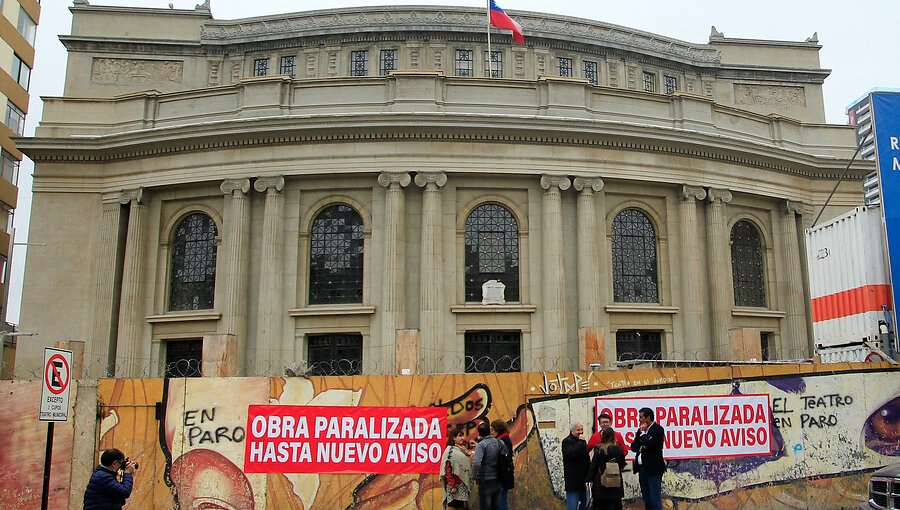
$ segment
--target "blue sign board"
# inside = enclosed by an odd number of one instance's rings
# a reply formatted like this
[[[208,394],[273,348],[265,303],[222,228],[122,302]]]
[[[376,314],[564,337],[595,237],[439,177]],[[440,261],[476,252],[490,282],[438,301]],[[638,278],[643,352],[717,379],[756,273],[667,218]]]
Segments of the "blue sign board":
[[[877,92],[871,94],[871,102],[876,149],[876,156],[880,185],[882,210],[884,215],[889,266],[890,270],[893,302],[893,309],[896,313],[900,286],[900,93],[887,93]],[[894,323],[896,329],[896,319]]]

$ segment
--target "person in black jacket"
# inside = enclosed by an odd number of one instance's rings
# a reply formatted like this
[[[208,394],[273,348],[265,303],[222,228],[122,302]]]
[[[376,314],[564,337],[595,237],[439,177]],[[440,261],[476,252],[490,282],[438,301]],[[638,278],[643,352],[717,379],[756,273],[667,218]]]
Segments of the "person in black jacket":
[[[135,464],[128,461],[123,453],[117,449],[108,449],[101,454],[100,465],[96,467],[89,481],[84,494],[84,510],[121,510],[132,491]],[[123,472],[121,482],[117,476],[120,468]]]
[[[662,426],[655,422],[655,411],[649,408],[642,408],[639,412],[639,418],[640,426],[631,445],[631,450],[637,454],[634,463],[634,469],[638,474],[641,491],[646,510],[662,510],[662,500],[661,495],[662,477],[667,467],[663,457],[664,435],[664,430]]]
[[[617,444],[617,433],[610,427],[601,430],[598,446],[594,448],[593,456],[589,470],[588,479],[592,484],[591,490],[594,510],[623,510],[624,491],[621,474],[626,464],[625,453],[621,446]],[[615,462],[619,467],[619,473],[616,486],[604,486],[601,480],[601,476],[606,471],[608,462]]]
[[[586,443],[581,437],[584,432],[584,425],[579,422],[573,422],[570,427],[570,433],[562,442],[563,471],[565,484],[567,510],[587,510],[587,478],[590,461]]]

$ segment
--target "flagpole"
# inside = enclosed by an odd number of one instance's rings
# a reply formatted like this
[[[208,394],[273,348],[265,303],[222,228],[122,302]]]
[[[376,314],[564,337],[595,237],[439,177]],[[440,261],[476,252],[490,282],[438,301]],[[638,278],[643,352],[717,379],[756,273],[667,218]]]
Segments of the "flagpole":
[[[489,69],[488,77],[492,79],[492,67],[491,38],[490,34],[491,20],[491,0],[487,0],[487,41],[488,53],[487,57],[488,65],[488,71]]]

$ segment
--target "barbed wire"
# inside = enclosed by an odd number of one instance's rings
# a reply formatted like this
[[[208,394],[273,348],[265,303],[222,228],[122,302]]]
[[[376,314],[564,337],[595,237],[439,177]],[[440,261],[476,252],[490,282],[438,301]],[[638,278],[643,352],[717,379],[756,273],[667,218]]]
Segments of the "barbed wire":
[[[296,362],[275,361],[267,359],[249,359],[241,366],[227,371],[220,362],[184,359],[168,363],[164,361],[141,358],[113,363],[97,359],[85,361],[79,369],[75,367],[73,377],[93,379],[116,377],[127,378],[199,377],[205,372],[214,375],[244,377],[394,375],[473,373],[552,372],[662,367],[669,368],[758,364],[784,364],[809,363],[813,360],[804,349],[791,350],[777,360],[767,361],[753,358],[760,352],[750,353],[732,350],[722,359],[713,359],[709,349],[673,351],[664,356],[658,352],[622,352],[611,362],[586,364],[579,358],[560,356],[464,356],[443,354],[438,356],[424,356],[420,359],[411,361],[408,367],[398,366],[396,359],[380,358],[340,358],[318,361],[301,360]],[[0,374],[5,379],[35,380],[43,377],[43,367],[19,367],[7,361],[0,361]],[[820,360],[825,363],[882,361],[867,358],[867,353],[861,351],[831,355]],[[285,355],[281,360],[291,358]]]

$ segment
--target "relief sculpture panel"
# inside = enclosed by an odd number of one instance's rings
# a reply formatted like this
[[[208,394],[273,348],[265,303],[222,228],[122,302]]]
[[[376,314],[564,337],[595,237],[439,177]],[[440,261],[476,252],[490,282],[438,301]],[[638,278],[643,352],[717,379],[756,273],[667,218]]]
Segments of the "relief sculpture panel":
[[[166,82],[181,83],[183,76],[183,61],[159,60],[123,59],[115,58],[95,58],[93,61],[91,77],[92,81],[127,83],[141,82]]]
[[[761,105],[781,107],[806,106],[806,102],[805,91],[803,87],[780,86],[768,85],[742,84],[734,84],[735,96],[735,103],[738,105]]]

